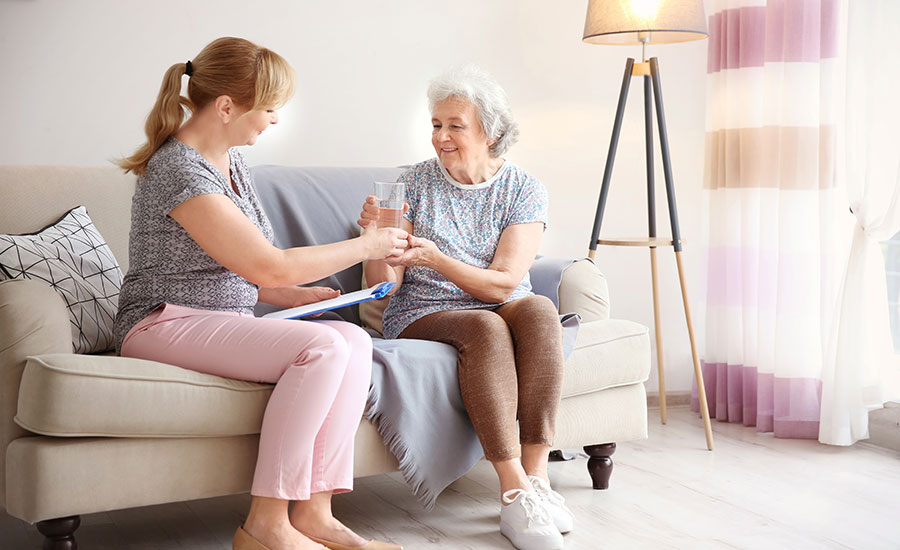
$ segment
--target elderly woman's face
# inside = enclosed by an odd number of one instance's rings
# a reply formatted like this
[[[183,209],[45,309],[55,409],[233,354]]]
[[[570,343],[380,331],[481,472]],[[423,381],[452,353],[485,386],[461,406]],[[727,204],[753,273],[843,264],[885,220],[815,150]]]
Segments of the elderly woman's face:
[[[432,115],[433,132],[432,143],[441,162],[454,178],[461,182],[466,183],[464,175],[481,170],[491,159],[489,147],[492,142],[484,133],[474,105],[469,101],[452,97],[435,104]]]

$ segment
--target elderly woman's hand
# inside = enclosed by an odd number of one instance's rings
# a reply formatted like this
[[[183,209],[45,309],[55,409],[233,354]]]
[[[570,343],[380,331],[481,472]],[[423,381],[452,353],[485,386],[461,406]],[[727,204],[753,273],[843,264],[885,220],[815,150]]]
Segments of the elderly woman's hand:
[[[368,195],[363,205],[357,224],[361,227],[365,228],[374,222],[378,221],[380,214],[380,209],[377,205],[377,197],[373,195]],[[408,211],[409,207],[408,203],[404,203],[402,212],[404,213]]]
[[[357,223],[359,226],[364,228],[377,221],[379,217],[380,208],[376,204],[377,198],[373,195],[367,196],[365,201]]]
[[[389,257],[385,260],[388,265],[395,266],[400,265],[405,266],[409,266],[413,265],[434,268],[442,254],[433,241],[409,234],[408,239],[409,247],[404,251],[402,255]]]

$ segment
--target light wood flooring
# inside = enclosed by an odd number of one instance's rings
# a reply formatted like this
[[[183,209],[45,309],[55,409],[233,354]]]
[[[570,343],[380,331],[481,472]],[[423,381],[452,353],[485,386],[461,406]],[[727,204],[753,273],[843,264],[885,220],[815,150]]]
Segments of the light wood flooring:
[[[576,529],[565,537],[567,550],[668,548],[701,549],[726,548],[755,549],[900,549],[900,454],[861,444],[850,448],[827,447],[812,441],[776,439],[744,427],[714,422],[716,450],[706,452],[701,421],[685,408],[670,409],[668,426],[659,425],[657,410],[650,410],[650,439],[620,444],[614,457],[615,467],[609,491],[591,490],[584,458],[550,464],[552,485],[564,495],[576,516]],[[362,535],[395,541],[410,549],[471,550],[512,549],[498,531],[498,486],[490,466],[483,461],[441,495],[433,512],[426,512],[410,494],[397,474],[357,479],[355,492],[334,498],[336,515]],[[230,549],[231,536],[248,508],[248,495],[221,498],[88,515],[76,533],[80,550],[143,549]],[[43,540],[33,527],[0,512],[0,549],[39,549]]]

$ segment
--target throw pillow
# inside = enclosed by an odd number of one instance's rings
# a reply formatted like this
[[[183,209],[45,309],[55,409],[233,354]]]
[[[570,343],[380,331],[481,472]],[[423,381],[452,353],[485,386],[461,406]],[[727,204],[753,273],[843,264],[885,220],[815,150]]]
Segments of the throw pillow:
[[[22,278],[45,281],[61,294],[68,308],[72,325],[73,344],[75,353],[102,352],[114,348],[113,323],[118,305],[118,297],[122,282],[122,273],[110,249],[92,222],[84,206],[80,206],[71,210],[56,222],[33,234],[23,235],[0,235],[0,269],[7,278]]]

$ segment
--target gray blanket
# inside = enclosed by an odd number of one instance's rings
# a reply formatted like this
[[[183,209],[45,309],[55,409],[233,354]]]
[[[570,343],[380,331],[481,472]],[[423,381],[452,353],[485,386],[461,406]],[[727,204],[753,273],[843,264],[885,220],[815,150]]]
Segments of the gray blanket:
[[[390,451],[397,457],[402,475],[412,491],[428,509],[432,508],[437,497],[448,485],[466,473],[483,455],[479,441],[462,402],[457,374],[457,350],[448,344],[421,340],[389,340],[373,337],[373,353],[372,380],[368,396],[368,405],[365,415],[376,427]]]
[[[373,366],[366,418],[373,422],[390,451],[397,457],[402,475],[412,491],[429,511],[433,507],[438,496],[446,487],[469,471],[484,454],[462,401],[457,374],[457,353],[455,348],[443,343],[412,339],[384,340],[373,333]],[[531,271],[533,278],[537,273],[535,290],[558,303],[557,291],[562,272],[573,260],[542,258],[536,261]],[[562,315],[564,353],[567,358],[574,347],[580,318],[574,314]]]

